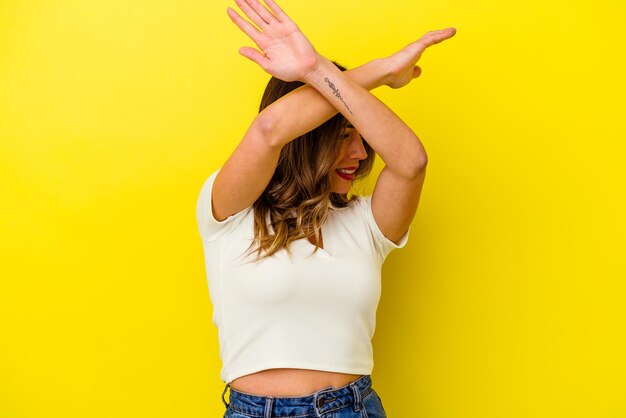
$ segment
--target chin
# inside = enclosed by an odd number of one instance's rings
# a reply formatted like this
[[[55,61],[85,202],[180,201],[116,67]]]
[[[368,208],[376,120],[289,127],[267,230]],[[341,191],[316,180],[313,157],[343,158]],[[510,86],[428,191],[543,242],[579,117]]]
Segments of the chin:
[[[331,190],[333,193],[342,194],[346,194],[350,191],[352,184],[351,182],[341,181],[343,182],[337,182],[333,184],[331,182]]]
[[[346,194],[349,192],[350,188],[348,187],[344,188],[337,188],[330,190],[334,193],[339,194]]]

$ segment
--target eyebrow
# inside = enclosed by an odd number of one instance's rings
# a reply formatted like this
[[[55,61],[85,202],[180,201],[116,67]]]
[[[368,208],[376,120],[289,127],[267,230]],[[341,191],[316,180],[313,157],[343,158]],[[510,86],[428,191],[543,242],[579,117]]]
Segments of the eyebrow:
[[[354,127],[350,122],[347,126],[347,128],[354,128]]]

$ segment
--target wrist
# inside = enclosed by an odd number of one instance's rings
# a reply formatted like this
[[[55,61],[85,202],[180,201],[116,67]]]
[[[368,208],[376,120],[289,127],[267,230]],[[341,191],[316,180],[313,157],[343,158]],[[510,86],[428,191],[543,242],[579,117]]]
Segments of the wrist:
[[[379,77],[378,80],[380,86],[384,85],[388,85],[391,80],[391,69],[387,58],[379,58],[372,61],[374,63],[376,71]]]
[[[391,80],[391,69],[389,65],[389,61],[385,58],[378,58],[370,61],[355,68],[349,69],[345,72],[347,76],[360,84],[368,90],[372,90],[383,85],[387,85]],[[329,68],[333,71],[338,71],[338,69],[332,61],[320,55],[316,65],[312,67],[310,71],[300,80],[310,85],[312,80],[317,78],[320,72],[328,73]]]
[[[307,84],[311,84],[313,80],[316,80],[320,74],[328,73],[329,66],[338,71],[340,70],[328,59],[322,55],[318,54],[317,61],[303,77],[301,81]]]

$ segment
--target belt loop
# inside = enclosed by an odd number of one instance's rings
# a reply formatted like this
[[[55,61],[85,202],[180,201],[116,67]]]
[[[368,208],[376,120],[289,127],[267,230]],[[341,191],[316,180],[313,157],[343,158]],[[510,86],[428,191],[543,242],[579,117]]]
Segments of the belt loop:
[[[227,390],[230,386],[229,387],[229,383],[226,383],[224,390],[222,394],[222,400],[224,404],[226,407],[227,408],[229,407],[229,403],[227,403],[224,397],[225,394]]]
[[[359,412],[362,406],[361,398],[361,394],[359,389],[355,383],[354,382],[350,384],[350,386],[353,392],[354,400],[354,408],[355,412]]]
[[[273,407],[273,403],[274,399],[272,396],[268,396],[267,398],[266,396],[266,402],[265,407],[264,418],[272,418],[273,414],[272,415]]]

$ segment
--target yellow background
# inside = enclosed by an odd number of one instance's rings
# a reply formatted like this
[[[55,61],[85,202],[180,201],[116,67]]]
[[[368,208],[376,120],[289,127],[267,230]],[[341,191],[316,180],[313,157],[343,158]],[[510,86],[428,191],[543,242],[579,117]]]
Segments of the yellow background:
[[[459,418],[626,418],[626,322],[624,188],[625,6],[622,1],[417,1],[389,0],[383,2],[282,0],[281,5],[322,54],[351,68],[375,58],[389,55],[430,30],[454,26],[458,35],[427,50],[420,61],[422,76],[400,91],[382,87],[373,91],[416,131],[429,155],[428,175],[407,248],[391,253],[383,269],[383,294],[378,312],[373,381],[390,417]],[[195,205],[201,182],[227,159],[253,118],[269,75],[238,53],[239,46],[254,45],[228,18],[225,9],[235,1],[127,1],[43,0],[27,2],[0,1],[0,416],[4,418],[137,417],[219,417],[223,412],[217,332],[212,323],[201,245],[195,222]],[[383,162],[378,158],[376,172],[363,190],[370,192]]]

